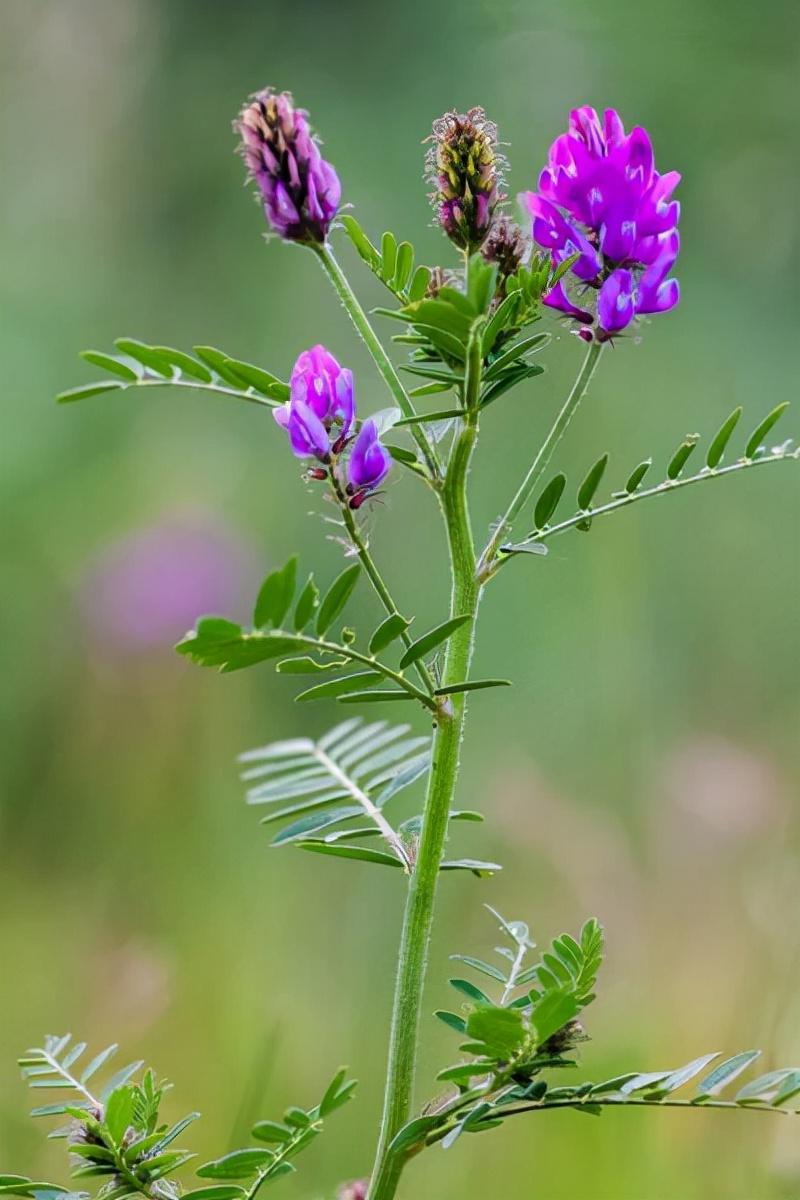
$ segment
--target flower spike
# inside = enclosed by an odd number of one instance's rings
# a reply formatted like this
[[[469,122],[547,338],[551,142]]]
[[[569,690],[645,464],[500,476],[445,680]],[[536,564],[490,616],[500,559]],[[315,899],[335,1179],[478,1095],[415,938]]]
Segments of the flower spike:
[[[257,185],[267,219],[273,231],[286,241],[310,244],[322,244],[337,213],[341,196],[340,182],[333,166],[322,158],[315,136],[311,132],[306,112],[295,107],[291,94],[267,88],[256,94],[242,110],[234,126],[242,139],[240,148],[250,177]]]

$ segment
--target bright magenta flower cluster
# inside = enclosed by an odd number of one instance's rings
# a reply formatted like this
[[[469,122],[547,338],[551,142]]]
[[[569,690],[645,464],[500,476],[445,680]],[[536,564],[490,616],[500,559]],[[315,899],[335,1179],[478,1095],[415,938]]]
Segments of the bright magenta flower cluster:
[[[563,280],[551,291],[544,302],[581,323],[586,339],[607,340],[627,328],[636,316],[667,311],[679,303],[679,283],[669,275],[679,252],[678,224],[680,205],[671,197],[681,177],[677,171],[660,174],[655,168],[653,148],[647,131],[635,126],[628,135],[616,110],[607,108],[602,121],[593,107],[585,106],[571,112],[568,131],[553,142],[536,192],[525,193],[522,199],[533,219],[532,230],[534,241],[551,252],[556,264],[578,254],[568,276],[577,282],[576,299],[571,297]],[[594,336],[587,328],[598,323]]]

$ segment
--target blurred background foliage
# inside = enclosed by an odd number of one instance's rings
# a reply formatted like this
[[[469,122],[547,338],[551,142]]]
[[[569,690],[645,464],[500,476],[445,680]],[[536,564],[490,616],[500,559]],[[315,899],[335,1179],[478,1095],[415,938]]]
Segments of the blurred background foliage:
[[[293,710],[290,684],[266,669],[223,678],[197,670],[169,649],[201,610],[242,615],[258,577],[300,545],[303,563],[329,579],[341,558],[267,413],[189,394],[108,395],[59,412],[51,395],[90,376],[75,352],[125,334],[179,346],[208,342],[286,376],[298,351],[320,340],[356,370],[362,410],[386,406],[380,383],[309,254],[262,242],[263,224],[243,185],[229,124],[246,94],[267,82],[290,88],[312,114],[364,227],[412,238],[423,261],[448,263],[449,250],[429,222],[420,148],[432,118],[451,106],[485,105],[510,147],[509,193],[530,187],[572,104],[612,105],[652,131],[660,168],[683,170],[682,306],[609,354],[561,458],[578,473],[607,448],[619,474],[652,451],[662,462],[686,432],[712,433],[735,404],[744,404],[750,425],[796,389],[798,231],[800,10],[791,0],[589,4],[588,0],[408,0],[401,5],[303,0],[277,7],[252,0],[3,0],[0,56],[2,444],[2,683],[0,1150],[3,1169],[50,1174],[61,1153],[30,1126],[13,1059],[46,1030],[117,1041],[179,1082],[173,1109],[202,1108],[197,1149],[220,1154],[239,1125],[291,1102],[309,1104],[340,1061],[361,1077],[360,1095],[297,1178],[280,1185],[286,1198],[331,1196],[337,1180],[368,1169],[375,1128],[403,885],[392,874],[292,853],[272,854],[242,801],[233,758],[243,748],[335,720],[333,709]],[[444,878],[427,1009],[444,1000],[448,952],[493,944],[482,902],[530,920],[540,941],[594,912],[607,924],[610,952],[583,1059],[587,1077],[676,1065],[706,1050],[765,1046],[766,1066],[800,1061],[798,837],[798,477],[790,466],[698,490],[554,542],[547,560],[521,559],[501,575],[485,602],[476,674],[513,675],[517,690],[474,698],[460,800],[488,814],[481,854],[507,865],[495,881]],[[403,1194],[452,1199],[485,1194],[609,1200],[773,1200],[800,1187],[798,1131],[789,1121],[732,1113],[624,1112],[593,1120],[552,1112],[429,1156],[410,1170]],[[547,353],[548,372],[490,411],[473,477],[478,528],[496,516],[577,365],[580,347],[563,333]],[[407,607],[419,591],[418,623],[445,615],[443,544],[425,491],[396,477],[374,520],[374,544]],[[425,1028],[421,1096],[453,1045],[432,1019]],[[341,252],[371,304],[383,297],[350,250]],[[376,613],[363,588],[364,621]]]

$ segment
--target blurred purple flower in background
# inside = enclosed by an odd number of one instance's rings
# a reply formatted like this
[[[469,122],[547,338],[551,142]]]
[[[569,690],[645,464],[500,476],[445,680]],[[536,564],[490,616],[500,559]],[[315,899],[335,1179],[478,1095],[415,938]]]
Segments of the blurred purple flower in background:
[[[523,193],[523,201],[533,220],[533,240],[551,252],[555,265],[577,254],[569,273],[577,282],[577,298],[571,297],[563,281],[550,291],[545,303],[587,326],[597,319],[599,340],[605,340],[627,328],[635,316],[668,311],[679,302],[679,284],[669,275],[679,251],[678,223],[680,206],[671,196],[680,180],[679,172],[658,173],[655,169],[653,151],[648,132],[637,126],[627,135],[617,111],[607,108],[602,121],[593,107],[584,106],[571,112],[568,132],[558,137],[549,150],[548,162],[539,179],[538,192]],[[592,292],[597,292],[595,305],[590,304]]]
[[[323,159],[304,110],[295,108],[291,94],[267,88],[256,94],[244,108],[234,126],[242,137],[241,148],[249,174],[258,186],[266,217],[273,230],[286,241],[320,244],[324,242],[331,224],[337,213],[341,196],[340,182],[333,166]]]
[[[87,570],[83,587],[83,607],[90,630],[104,648],[127,652],[141,652],[153,647],[162,652],[165,645],[178,640],[202,613],[237,610],[248,593],[256,574],[254,558],[239,536],[213,518],[167,518],[162,522],[129,534],[103,547]]]

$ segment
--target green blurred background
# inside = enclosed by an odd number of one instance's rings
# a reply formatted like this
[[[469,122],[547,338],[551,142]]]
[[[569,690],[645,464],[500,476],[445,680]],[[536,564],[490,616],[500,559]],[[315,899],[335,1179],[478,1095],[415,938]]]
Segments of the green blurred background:
[[[59,411],[53,393],[92,377],[75,352],[125,334],[179,346],[208,342],[286,376],[298,351],[320,340],[356,370],[362,410],[386,406],[380,382],[310,255],[262,240],[263,223],[243,184],[229,123],[246,94],[267,82],[290,89],[312,113],[359,218],[374,236],[387,226],[414,240],[423,262],[450,261],[427,208],[420,145],[433,118],[449,107],[484,104],[509,145],[511,195],[534,184],[547,147],[576,103],[611,105],[652,131],[660,168],[683,170],[682,306],[610,353],[561,458],[577,472],[610,448],[618,475],[650,452],[662,462],[685,432],[712,433],[735,404],[745,404],[751,424],[796,389],[800,9],[789,0],[774,3],[494,0],[406,0],[405,4],[166,0],[3,0],[0,213],[2,397],[2,777],[0,909],[0,1167],[52,1175],[63,1153],[31,1126],[13,1060],[46,1030],[117,1041],[177,1081],[169,1112],[203,1109],[194,1144],[208,1157],[228,1148],[235,1123],[313,1099],[341,1061],[362,1078],[359,1096],[283,1189],[286,1199],[332,1197],[337,1181],[367,1171],[374,1139],[402,896],[402,881],[366,867],[274,851],[242,803],[234,756],[244,748],[335,721],[335,709],[293,710],[290,685],[265,669],[222,678],[193,668],[169,649],[199,611],[215,606],[242,617],[259,576],[295,550],[326,579],[341,558],[267,413],[190,393],[111,394]],[[554,543],[549,558],[519,561],[490,589],[475,670],[515,678],[516,690],[474,699],[460,800],[487,813],[487,825],[458,834],[459,848],[506,864],[495,880],[444,879],[426,1010],[445,1000],[448,952],[490,950],[495,934],[481,904],[528,919],[540,941],[596,912],[608,928],[609,954],[583,1060],[587,1077],[675,1065],[705,1051],[765,1047],[765,1067],[800,1061],[798,870],[798,484],[790,465],[688,493]],[[401,1195],[431,1200],[496,1195],[544,1200],[770,1200],[799,1194],[800,1142],[793,1122],[742,1113],[635,1112],[584,1120],[572,1113],[542,1113],[413,1164]],[[498,513],[578,363],[579,344],[561,333],[547,354],[548,373],[490,412],[473,476],[478,529]],[[420,624],[443,616],[445,572],[439,526],[422,487],[396,477],[373,521],[373,547]],[[455,1045],[433,1018],[425,1022],[420,1096]],[[341,253],[371,305],[383,296],[345,246]],[[376,611],[363,589],[364,622]]]

